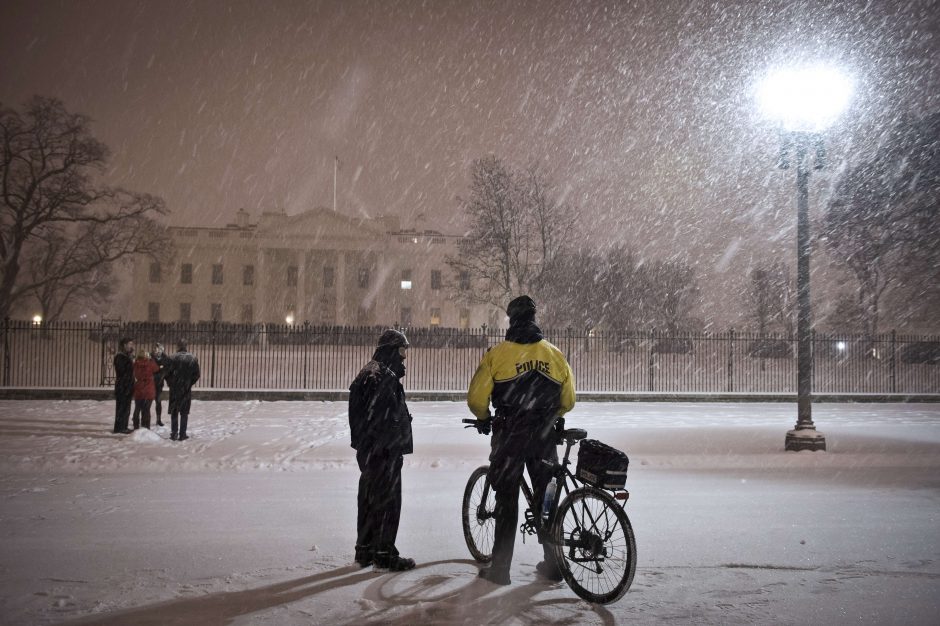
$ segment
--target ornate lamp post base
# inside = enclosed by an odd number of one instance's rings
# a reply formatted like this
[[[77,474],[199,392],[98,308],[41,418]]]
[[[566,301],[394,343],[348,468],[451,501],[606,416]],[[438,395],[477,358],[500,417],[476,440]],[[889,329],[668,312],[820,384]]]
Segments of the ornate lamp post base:
[[[801,451],[805,450],[814,451],[826,451],[826,440],[824,435],[816,430],[815,427],[802,428],[796,428],[787,432],[785,442],[785,451]]]

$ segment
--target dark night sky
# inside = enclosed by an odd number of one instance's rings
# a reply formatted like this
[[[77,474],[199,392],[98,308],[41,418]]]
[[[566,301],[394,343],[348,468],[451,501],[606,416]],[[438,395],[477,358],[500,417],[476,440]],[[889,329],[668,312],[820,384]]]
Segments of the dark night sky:
[[[815,214],[844,161],[861,158],[899,116],[940,109],[940,3],[926,0],[855,2],[730,1],[592,2],[141,2],[137,1],[25,2],[5,0],[0,8],[0,102],[17,107],[33,93],[61,97],[69,108],[92,116],[96,134],[113,149],[110,181],[163,196],[173,212],[172,223],[227,224],[240,206],[254,213],[281,206],[289,213],[332,203],[333,154],[341,159],[338,208],[350,214],[399,214],[407,226],[422,213],[428,226],[461,233],[456,197],[466,192],[470,161],[491,152],[518,165],[539,163],[582,216],[583,231],[599,245],[624,242],[660,258],[678,255],[694,264],[715,300],[743,288],[749,264],[759,258],[792,259],[795,191],[792,174],[775,169],[777,136],[756,114],[751,89],[764,68],[803,57],[835,61],[854,74],[858,88],[852,106],[828,140],[833,167],[813,180]]]

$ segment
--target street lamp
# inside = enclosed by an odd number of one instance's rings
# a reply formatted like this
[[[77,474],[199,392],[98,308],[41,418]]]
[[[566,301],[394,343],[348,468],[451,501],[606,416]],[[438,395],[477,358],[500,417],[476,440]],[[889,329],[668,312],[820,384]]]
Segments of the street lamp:
[[[826,450],[825,436],[816,430],[812,418],[812,330],[810,296],[810,243],[808,209],[809,162],[813,158],[815,170],[825,166],[825,151],[822,132],[833,123],[847,106],[852,92],[852,80],[836,69],[822,65],[808,65],[769,72],[760,85],[758,93],[760,107],[765,116],[780,126],[782,143],[780,161],[781,168],[788,168],[792,156],[796,163],[797,171],[797,380],[798,413],[795,427],[786,433],[785,450]]]

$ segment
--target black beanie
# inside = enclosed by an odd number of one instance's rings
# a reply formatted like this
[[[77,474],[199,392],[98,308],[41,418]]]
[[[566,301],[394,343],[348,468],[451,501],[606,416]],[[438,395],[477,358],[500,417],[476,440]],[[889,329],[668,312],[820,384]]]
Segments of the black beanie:
[[[514,321],[529,321],[534,320],[536,312],[536,306],[533,300],[528,295],[523,295],[512,300],[508,305],[506,311],[511,323]]]
[[[401,332],[394,329],[388,329],[383,332],[378,341],[377,347],[382,348],[387,346],[396,348],[401,347],[409,347],[409,343],[406,336]]]

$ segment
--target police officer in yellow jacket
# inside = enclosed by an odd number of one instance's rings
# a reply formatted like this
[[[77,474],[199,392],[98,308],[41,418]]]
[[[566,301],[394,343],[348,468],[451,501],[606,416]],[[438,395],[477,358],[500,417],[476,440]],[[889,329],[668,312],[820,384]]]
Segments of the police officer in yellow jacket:
[[[510,324],[505,340],[486,352],[473,377],[468,392],[468,407],[480,422],[478,426],[482,433],[491,423],[493,436],[491,446],[489,478],[496,495],[495,519],[496,523],[492,562],[489,567],[481,569],[480,576],[496,584],[507,585],[511,582],[509,573],[518,519],[518,503],[523,467],[528,469],[536,502],[541,502],[546,487],[551,478],[549,468],[542,460],[558,462],[554,429],[556,419],[572,409],[575,403],[574,380],[570,366],[560,350],[545,340],[535,321],[536,305],[529,296],[521,296],[511,301],[507,308]],[[562,580],[548,546],[543,544],[545,559],[536,566],[539,573],[552,580]],[[496,415],[491,417],[489,407],[491,401]]]

